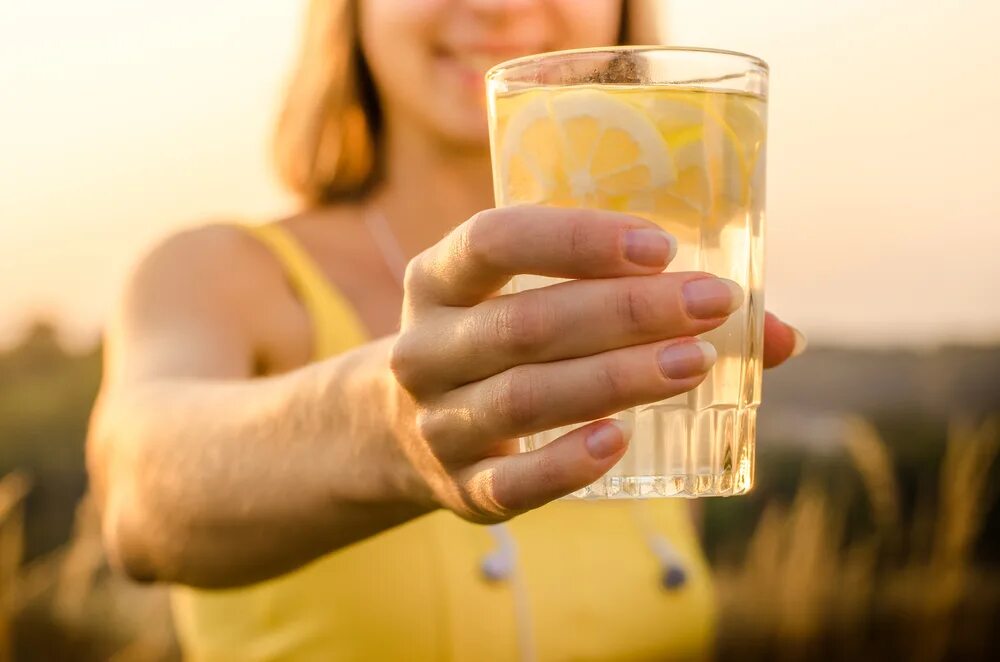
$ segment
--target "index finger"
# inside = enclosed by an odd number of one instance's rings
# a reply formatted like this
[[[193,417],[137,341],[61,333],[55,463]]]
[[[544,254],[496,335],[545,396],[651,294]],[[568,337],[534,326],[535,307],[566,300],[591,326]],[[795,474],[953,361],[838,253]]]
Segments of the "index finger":
[[[455,228],[447,236],[410,263],[407,269],[407,293],[418,300],[432,301],[442,305],[469,306],[483,300],[503,286],[514,274],[530,274],[566,278],[596,278],[651,274],[661,272],[677,252],[677,240],[650,221],[622,213],[592,209],[533,206],[516,206],[483,211]]]

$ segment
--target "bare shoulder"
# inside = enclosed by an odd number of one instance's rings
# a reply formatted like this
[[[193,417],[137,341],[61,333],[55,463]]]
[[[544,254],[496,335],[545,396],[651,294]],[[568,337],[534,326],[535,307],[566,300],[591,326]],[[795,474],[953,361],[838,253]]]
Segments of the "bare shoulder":
[[[153,344],[142,346],[182,348],[203,363],[208,362],[207,355],[226,356],[228,366],[268,366],[278,362],[289,365],[308,353],[308,323],[289,288],[281,265],[266,247],[244,229],[232,224],[213,223],[175,233],[154,246],[139,262],[127,284],[112,331],[112,339],[150,340]]]
[[[202,291],[228,291],[232,294],[234,289],[252,291],[260,282],[281,274],[278,266],[265,248],[244,230],[232,224],[213,223],[181,231],[166,238],[152,248],[139,263],[133,274],[132,285],[140,288],[150,286],[169,289],[195,284]]]
[[[169,236],[153,247],[139,262],[128,281],[122,301],[122,311],[151,324],[160,324],[186,314],[207,321],[228,321],[245,323],[247,308],[255,297],[260,300],[272,292],[279,292],[282,277],[280,268],[264,247],[245,231],[234,225],[215,223],[181,231]]]

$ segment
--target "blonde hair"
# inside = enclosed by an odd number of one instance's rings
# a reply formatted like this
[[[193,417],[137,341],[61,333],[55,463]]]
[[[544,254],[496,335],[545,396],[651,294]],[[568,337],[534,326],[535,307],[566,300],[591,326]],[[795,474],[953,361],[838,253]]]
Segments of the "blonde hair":
[[[310,0],[303,41],[277,123],[273,147],[276,169],[283,183],[308,206],[313,207],[333,202],[363,197],[381,175],[381,111],[370,73],[360,48],[357,0]],[[630,0],[623,0],[618,43],[626,43],[629,30]]]

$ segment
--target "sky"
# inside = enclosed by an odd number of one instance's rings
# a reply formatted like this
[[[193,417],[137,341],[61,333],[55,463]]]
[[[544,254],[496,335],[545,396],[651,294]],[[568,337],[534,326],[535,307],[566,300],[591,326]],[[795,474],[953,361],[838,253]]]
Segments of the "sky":
[[[1000,260],[995,253],[1000,245],[1000,45],[994,34],[1000,19],[1000,3],[993,0],[838,0],[672,0],[664,4],[670,44],[736,49],[763,57],[771,66],[768,156],[766,294],[767,306],[821,342],[927,346],[943,342],[1000,342]],[[43,314],[60,322],[70,343],[82,345],[95,338],[131,266],[154,241],[177,229],[215,219],[266,219],[289,212],[293,204],[274,179],[268,158],[271,128],[301,27],[303,0],[176,0],[171,3],[138,3],[131,0],[5,0],[0,30],[0,344],[13,340],[30,318]]]

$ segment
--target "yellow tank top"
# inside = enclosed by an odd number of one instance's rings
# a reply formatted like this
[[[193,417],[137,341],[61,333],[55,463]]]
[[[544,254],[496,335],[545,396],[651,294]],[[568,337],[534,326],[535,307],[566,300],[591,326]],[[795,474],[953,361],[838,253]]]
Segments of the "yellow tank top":
[[[488,527],[471,524],[445,511],[432,513],[330,554],[289,574],[244,588],[224,590],[171,589],[175,624],[186,660],[281,661],[400,660],[515,661],[529,651],[538,661],[702,659],[708,655],[713,633],[713,605],[709,577],[684,500],[656,499],[643,501],[559,501],[513,519],[507,526],[516,548],[514,577],[492,582],[481,571],[482,560],[498,546]],[[347,300],[327,281],[306,253],[280,225],[271,224],[246,228],[276,255],[312,319],[316,361],[367,342],[365,328]],[[672,591],[661,586],[662,566],[647,540],[652,531],[665,536],[683,561],[688,579]]]

